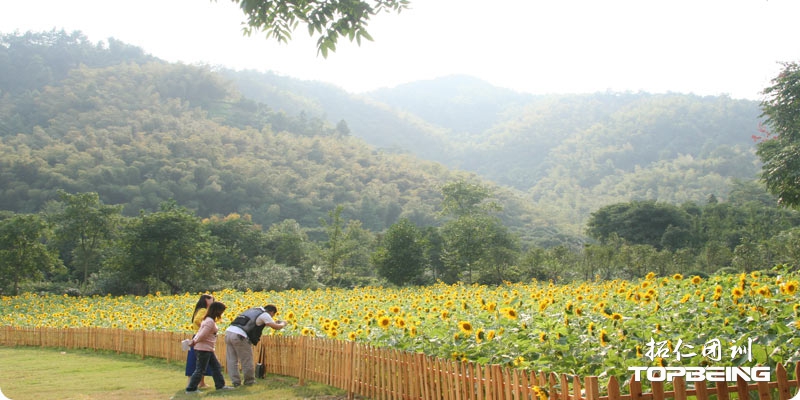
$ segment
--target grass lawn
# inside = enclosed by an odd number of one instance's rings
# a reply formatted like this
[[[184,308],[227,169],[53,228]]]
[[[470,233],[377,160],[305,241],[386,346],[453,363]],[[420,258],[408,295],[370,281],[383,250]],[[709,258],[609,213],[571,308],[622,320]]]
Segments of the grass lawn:
[[[168,363],[160,359],[142,359],[137,356],[90,350],[72,350],[30,347],[0,347],[0,389],[5,397],[12,400],[69,399],[93,400],[152,399],[188,399],[197,398],[245,400],[256,399],[288,400],[305,399],[346,399],[346,393],[338,389],[307,381],[306,386],[298,386],[296,378],[270,375],[265,379],[258,379],[255,385],[217,393],[212,389],[204,389],[201,394],[185,394],[184,389],[187,383],[183,363]],[[206,377],[206,382],[213,385],[212,377]],[[227,374],[225,383],[230,384]]]

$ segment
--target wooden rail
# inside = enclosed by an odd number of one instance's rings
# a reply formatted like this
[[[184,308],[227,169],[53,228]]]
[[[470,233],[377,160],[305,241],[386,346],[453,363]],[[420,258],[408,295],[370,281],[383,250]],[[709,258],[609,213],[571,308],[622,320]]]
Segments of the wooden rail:
[[[600,379],[593,376],[582,378],[572,375],[520,370],[499,365],[479,365],[471,362],[455,361],[346,341],[307,337],[270,335],[264,337],[256,348],[257,362],[263,363],[268,373],[296,377],[302,385],[307,379],[346,390],[351,398],[358,396],[379,400],[596,400],[733,400],[789,400],[797,390],[800,363],[795,364],[789,372],[780,364],[772,372],[770,382],[747,382],[741,379],[734,383],[717,382],[709,387],[705,381],[688,383],[681,376],[668,383],[652,382],[646,393],[641,382],[631,379],[621,384],[616,377],[609,378],[601,390]],[[0,327],[0,346],[31,346],[106,350],[164,359],[184,363],[186,355],[180,348],[180,341],[192,335],[177,332],[135,331],[107,328],[42,328]],[[218,358],[225,365],[225,339],[219,335],[216,349]]]

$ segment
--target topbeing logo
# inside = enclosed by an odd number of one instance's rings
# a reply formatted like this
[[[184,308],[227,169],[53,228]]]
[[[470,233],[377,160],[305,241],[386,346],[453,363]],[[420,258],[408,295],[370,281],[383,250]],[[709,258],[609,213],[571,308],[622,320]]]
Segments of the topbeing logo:
[[[705,381],[720,382],[735,382],[740,378],[746,381],[765,382],[770,382],[770,370],[768,366],[758,366],[754,367],[629,367],[628,370],[634,372],[634,381],[641,381],[643,371],[647,380],[653,382],[670,382],[677,377],[684,377],[687,382]]]

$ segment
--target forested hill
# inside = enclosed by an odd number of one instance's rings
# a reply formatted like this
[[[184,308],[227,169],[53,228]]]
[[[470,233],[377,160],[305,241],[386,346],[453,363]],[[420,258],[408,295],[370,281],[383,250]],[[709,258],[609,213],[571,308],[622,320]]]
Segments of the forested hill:
[[[36,213],[56,197],[58,188],[71,193],[97,192],[105,204],[122,204],[127,215],[156,210],[162,202],[171,199],[203,216],[234,213],[251,214],[254,222],[267,226],[285,219],[295,219],[307,228],[319,227],[319,221],[338,205],[344,206],[343,218],[360,220],[365,228],[380,232],[403,216],[423,227],[436,225],[442,184],[459,178],[478,179],[412,156],[379,151],[350,135],[346,123],[334,125],[306,113],[285,113],[243,96],[226,78],[206,68],[167,63],[128,49],[129,57],[118,57],[120,44],[91,44],[81,34],[49,33],[4,36],[0,44],[0,70],[4,71],[0,95],[0,210]],[[494,188],[504,208],[503,219],[508,226],[522,231],[551,226],[510,190]]]
[[[361,220],[365,227],[379,232],[404,215],[421,226],[435,225],[441,184],[465,175],[460,169],[513,189],[494,187],[504,206],[503,222],[527,236],[548,236],[559,230],[581,236],[590,213],[605,205],[633,200],[655,200],[679,204],[687,201],[704,202],[710,195],[724,201],[736,180],[755,180],[760,169],[751,138],[758,126],[758,102],[679,94],[615,93],[533,96],[495,87],[472,77],[454,76],[356,95],[330,85],[251,71],[219,70],[164,62],[116,40],[94,44],[78,33],[47,32],[3,36],[0,48],[0,209],[29,212],[41,209],[59,187],[72,192],[97,191],[108,204],[124,204],[127,214],[156,209],[161,201],[172,198],[201,214],[247,213],[264,226],[290,217],[311,228],[336,205],[345,205],[345,217]]]
[[[755,181],[760,170],[752,135],[757,133],[760,111],[758,102],[719,96],[704,97],[684,94],[613,93],[533,96],[495,87],[474,78],[455,76],[407,84],[359,95],[352,95],[330,85],[297,80],[268,73],[224,71],[248,95],[275,108],[337,123],[344,120],[351,134],[377,147],[395,152],[408,152],[423,158],[440,162],[449,167],[473,172],[493,181],[526,192],[528,203],[556,218],[560,225],[576,233],[582,231],[588,214],[604,205],[633,200],[655,200],[678,204],[688,201],[703,202],[712,195],[725,201],[735,180]]]

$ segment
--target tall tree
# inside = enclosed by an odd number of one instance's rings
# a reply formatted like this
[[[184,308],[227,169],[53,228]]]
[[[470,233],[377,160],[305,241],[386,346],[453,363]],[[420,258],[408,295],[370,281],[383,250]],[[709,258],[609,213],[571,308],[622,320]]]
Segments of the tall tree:
[[[765,258],[761,251],[763,248],[756,243],[748,240],[740,244],[734,249],[731,264],[741,271],[748,272],[764,267],[768,267],[764,263]]]
[[[779,198],[779,203],[788,207],[795,207],[800,206],[800,64],[794,62],[783,64],[783,69],[776,78],[772,79],[772,86],[767,87],[763,92],[767,97],[761,104],[763,112],[761,116],[766,118],[764,122],[765,127],[764,132],[765,136],[753,136],[759,141],[757,153],[763,162],[761,175],[768,190]]]
[[[266,234],[267,242],[267,248],[270,255],[277,263],[296,268],[299,273],[299,279],[303,285],[311,286],[313,282],[313,275],[309,261],[308,263],[309,255],[308,253],[310,245],[308,236],[296,220],[288,219],[271,226]]]
[[[131,287],[126,288],[134,293],[143,294],[159,290],[164,287],[173,293],[189,290],[204,290],[209,286],[213,271],[210,264],[211,248],[208,232],[197,217],[183,207],[178,206],[173,202],[166,202],[161,205],[161,211],[149,214],[144,214],[129,227],[123,237],[119,246],[121,252],[117,264],[122,278],[127,279]]]
[[[504,279],[503,272],[516,256],[516,241],[495,215],[491,215],[491,211],[499,211],[500,207],[495,202],[490,200],[493,194],[491,189],[483,185],[460,180],[443,185],[442,213],[452,218],[441,227],[442,236],[444,243],[442,258],[447,269],[461,272],[469,284],[476,280],[472,272],[483,272],[485,277],[493,276],[490,280],[495,281]]]
[[[633,201],[635,202],[614,204],[603,207],[592,213],[587,225],[587,233],[592,237],[604,243],[614,234],[627,241],[634,244],[647,244],[657,249],[661,249],[663,236],[670,226],[686,230],[690,227],[688,214],[684,211],[673,205],[648,201]]]
[[[323,262],[328,266],[328,275],[326,281],[330,283],[335,283],[337,279],[337,274],[345,258],[347,258],[352,249],[352,244],[349,243],[345,232],[344,221],[341,215],[344,207],[340,205],[333,210],[329,211],[329,220],[320,219],[320,222],[327,234],[327,239],[322,250],[322,254]]]
[[[444,247],[444,240],[439,229],[435,227],[429,226],[421,230],[424,258],[426,267],[430,274],[430,278],[434,281],[441,280],[448,283],[452,283],[457,281],[457,271],[453,274],[448,274],[442,255]]]
[[[346,256],[342,261],[342,272],[348,276],[350,285],[359,285],[367,281],[357,282],[364,278],[376,275],[371,263],[370,258],[374,250],[375,239],[373,233],[363,227],[360,220],[349,220],[345,227],[344,234],[346,249]]]
[[[374,256],[374,261],[380,275],[396,285],[405,285],[419,280],[423,271],[424,263],[424,249],[419,229],[407,219],[403,218],[391,226],[387,231],[383,239],[383,243]]]
[[[445,215],[450,215],[456,218],[467,215],[471,215],[487,213],[491,211],[499,211],[500,207],[494,202],[489,200],[493,194],[492,190],[486,186],[478,183],[472,183],[462,180],[458,180],[446,184],[441,188],[443,198],[442,203],[442,213]]]
[[[272,37],[280,42],[287,42],[298,25],[302,23],[306,26],[310,35],[318,34],[317,49],[326,58],[329,51],[335,51],[337,41],[341,35],[352,41],[356,40],[359,45],[362,39],[373,41],[366,29],[370,18],[383,11],[400,11],[408,7],[409,0],[337,0],[333,1],[323,0],[231,0],[239,5],[247,18],[247,26],[244,30],[245,34],[250,35],[257,31],[263,31],[268,37]]]
[[[239,272],[244,271],[257,264],[257,258],[265,253],[267,240],[260,226],[254,224],[249,215],[241,215],[237,213],[232,213],[223,218],[215,216],[203,221],[205,226],[215,240],[216,264],[226,270]]]
[[[56,253],[47,247],[44,240],[50,235],[50,229],[46,221],[40,216],[36,214],[19,214],[0,220],[0,293],[15,295],[19,293],[21,283],[43,278],[45,273],[59,267],[61,263]]]
[[[521,275],[516,265],[519,255],[519,247],[518,238],[510,232],[507,227],[503,225],[499,218],[489,216],[485,223],[483,244],[485,247],[485,251],[479,265],[481,271],[481,275],[479,281],[486,284],[499,284],[505,281],[515,281],[519,279]]]
[[[60,189],[58,193],[63,206],[62,210],[51,217],[55,224],[55,235],[58,241],[63,243],[69,252],[69,258],[72,270],[80,274],[81,283],[87,282],[89,273],[98,271],[102,263],[101,252],[116,232],[117,217],[122,213],[122,206],[104,205],[100,200],[98,194],[93,192],[88,193],[70,194]]]

